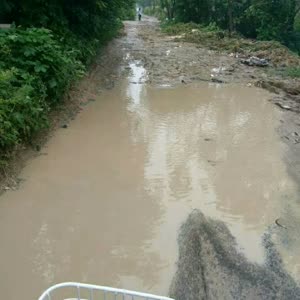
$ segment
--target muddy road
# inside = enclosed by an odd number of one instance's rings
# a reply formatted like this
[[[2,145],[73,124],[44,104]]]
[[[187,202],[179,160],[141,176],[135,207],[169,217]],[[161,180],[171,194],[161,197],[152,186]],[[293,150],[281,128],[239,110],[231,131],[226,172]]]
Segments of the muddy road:
[[[300,221],[299,187],[293,161],[297,151],[283,142],[283,132],[291,129],[282,125],[288,119],[285,113],[269,101],[274,96],[265,90],[247,86],[247,79],[232,73],[226,85],[207,82],[199,79],[209,76],[212,68],[229,59],[190,44],[175,42],[160,33],[158,23],[151,18],[140,22],[125,22],[125,35],[111,42],[103,51],[90,74],[78,87],[76,94],[82,110],[74,120],[64,120],[69,125],[55,131],[38,156],[30,160],[19,176],[22,181],[19,189],[6,191],[0,198],[0,289],[3,300],[36,299],[43,290],[52,284],[65,281],[87,282],[167,295],[171,293],[177,300],[186,299],[300,299],[300,294],[297,284],[300,279],[299,235]]]

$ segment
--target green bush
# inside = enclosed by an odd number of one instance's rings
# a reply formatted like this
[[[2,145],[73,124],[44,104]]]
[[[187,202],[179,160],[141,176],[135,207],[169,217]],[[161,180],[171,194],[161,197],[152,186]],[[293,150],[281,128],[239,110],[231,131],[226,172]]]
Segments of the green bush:
[[[19,29],[15,29],[0,32],[0,69],[5,69],[13,67],[17,69],[22,70],[25,74],[29,73],[38,78],[46,86],[46,93],[50,102],[54,103],[57,102],[73,80],[80,75],[83,70],[83,66],[79,61],[75,59],[75,53],[70,50],[66,51],[58,44],[50,30],[34,28],[29,28],[25,30]]]
[[[153,16],[162,21],[166,20],[166,15],[163,9],[159,6],[154,6],[156,7],[150,6],[152,7],[145,7],[143,13],[144,11],[144,14],[149,16]]]
[[[0,137],[0,150],[5,150],[16,145],[22,140],[27,140],[31,135],[47,125],[47,116],[50,107],[57,103],[73,81],[83,73],[83,64],[75,57],[79,54],[74,50],[64,48],[58,44],[51,31],[44,29],[31,28],[26,30],[20,29],[15,29],[0,32]]]
[[[44,0],[5,0],[0,6],[0,21],[7,23],[14,23],[17,27],[6,31],[0,30],[0,166],[6,161],[6,154],[22,141],[29,141],[33,134],[47,125],[48,111],[59,102],[72,83],[83,74],[85,65],[89,65],[97,53],[98,49],[108,40],[115,36],[122,25],[121,19],[131,19],[135,17],[135,0],[90,0],[82,1],[64,0],[60,1]]]
[[[132,9],[124,8],[122,8],[120,12],[120,18],[123,20],[135,20],[136,16],[136,12],[135,7],[130,8]]]
[[[47,114],[49,110],[49,106],[45,100],[46,96],[45,89],[42,83],[34,77],[26,73],[20,74],[19,70],[13,68],[5,71],[0,71],[0,149],[4,150],[14,146],[22,140],[27,140],[33,133],[47,125]]]
[[[293,68],[288,68],[285,70],[285,74],[290,77],[296,78],[300,78],[300,68],[298,67],[291,67]]]

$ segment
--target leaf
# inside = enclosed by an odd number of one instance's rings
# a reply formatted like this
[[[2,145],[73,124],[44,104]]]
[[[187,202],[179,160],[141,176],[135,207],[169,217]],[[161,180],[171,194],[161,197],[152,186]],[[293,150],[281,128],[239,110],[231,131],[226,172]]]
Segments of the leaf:
[[[44,65],[40,64],[36,64],[34,68],[35,72],[40,73],[40,72],[45,73],[46,73],[47,69]]]
[[[51,79],[49,83],[49,85],[52,89],[53,88],[57,86],[57,81],[55,79]]]
[[[12,34],[8,36],[8,39],[13,41],[17,40],[18,36],[19,35]]]
[[[24,51],[24,55],[27,57],[28,57],[35,54],[36,51],[32,48],[28,48]]]

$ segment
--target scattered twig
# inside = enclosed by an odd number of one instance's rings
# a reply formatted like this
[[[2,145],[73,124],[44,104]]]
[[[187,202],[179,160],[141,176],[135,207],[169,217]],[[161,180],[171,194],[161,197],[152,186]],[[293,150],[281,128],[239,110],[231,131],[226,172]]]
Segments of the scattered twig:
[[[282,228],[286,229],[288,228],[284,226],[279,223],[279,219],[276,219],[275,222],[276,225]]]

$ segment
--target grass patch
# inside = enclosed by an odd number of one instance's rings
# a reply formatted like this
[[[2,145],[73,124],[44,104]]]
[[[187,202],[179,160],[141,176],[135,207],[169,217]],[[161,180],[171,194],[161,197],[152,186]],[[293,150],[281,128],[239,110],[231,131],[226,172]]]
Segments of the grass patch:
[[[244,37],[234,32],[230,37],[227,31],[222,30],[213,23],[208,26],[205,26],[193,23],[178,23],[170,22],[162,24],[162,31],[169,35],[175,36],[175,40],[189,42],[198,44],[208,49],[218,51],[230,53],[237,53],[243,56],[255,56],[267,59],[276,67],[287,67],[291,69],[290,74],[291,77],[298,77],[298,66],[300,69],[300,59],[298,55],[276,41],[260,41],[242,38]]]
[[[289,68],[286,68],[284,72],[285,75],[289,77],[296,78],[300,78],[300,67],[293,67]]]

